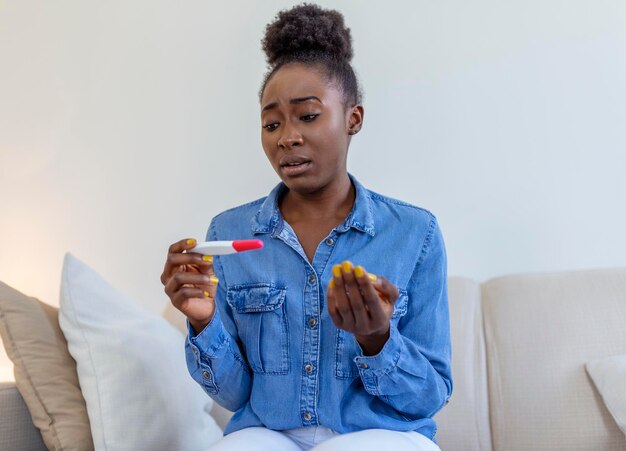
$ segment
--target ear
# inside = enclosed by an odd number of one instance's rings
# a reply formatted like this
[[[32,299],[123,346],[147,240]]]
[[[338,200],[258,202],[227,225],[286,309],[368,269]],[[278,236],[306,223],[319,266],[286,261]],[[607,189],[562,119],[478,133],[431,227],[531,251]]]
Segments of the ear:
[[[347,112],[348,132],[349,135],[354,135],[360,131],[362,127],[363,123],[364,115],[364,109],[362,105],[358,104],[348,108]]]

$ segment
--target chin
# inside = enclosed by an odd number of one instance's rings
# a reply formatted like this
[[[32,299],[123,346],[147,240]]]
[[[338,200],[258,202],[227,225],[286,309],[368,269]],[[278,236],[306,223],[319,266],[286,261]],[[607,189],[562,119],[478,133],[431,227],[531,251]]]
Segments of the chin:
[[[281,180],[289,190],[299,193],[305,194],[309,193],[314,192],[319,189],[319,183],[309,177],[287,177],[279,175]]]

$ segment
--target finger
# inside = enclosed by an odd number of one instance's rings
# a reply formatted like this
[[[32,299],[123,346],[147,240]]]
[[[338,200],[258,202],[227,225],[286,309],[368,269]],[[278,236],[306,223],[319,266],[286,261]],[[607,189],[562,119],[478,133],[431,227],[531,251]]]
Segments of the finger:
[[[369,312],[373,327],[376,327],[388,320],[387,316],[382,307],[379,293],[375,287],[376,282],[372,282],[371,279],[362,267],[357,267],[355,270],[356,278],[363,296],[364,302]],[[381,285],[380,281],[377,285]]]
[[[212,265],[213,260],[212,256],[207,256],[197,253],[169,253],[167,260],[174,265],[198,264],[196,265],[212,263]]]
[[[215,291],[217,286],[220,280],[213,274],[196,273],[192,273],[200,276],[204,276],[201,283],[191,284],[183,284],[182,286],[188,285],[195,286],[207,290],[211,290],[211,294]]]
[[[164,268],[160,278],[163,285],[165,285],[174,272],[179,268],[180,264],[175,263],[171,261],[173,255],[180,255],[185,250],[193,248],[196,244],[196,240],[191,238],[185,239],[172,244],[168,249],[168,254]],[[195,257],[185,257],[185,259],[192,259]],[[193,262],[193,260],[183,260],[185,261]]]
[[[199,264],[185,265],[178,266],[178,269],[175,270],[174,273],[179,271],[193,273],[198,274],[204,274],[210,276],[215,275],[214,268],[212,262],[206,260]],[[204,256],[205,258],[208,256]]]
[[[176,272],[167,282],[165,286],[165,292],[171,297],[182,288],[186,286],[199,286],[208,285],[211,283],[210,276],[203,274],[184,272]]]
[[[355,320],[346,291],[347,288],[344,282],[344,278],[342,272],[342,265],[333,265],[332,271],[335,288],[336,304],[337,308],[342,318],[344,329],[350,331],[354,330]]]
[[[211,264],[204,263],[199,265],[188,265],[180,266],[180,271],[187,272],[195,274],[201,274],[209,276],[215,275],[213,267]]]
[[[213,301],[214,298],[210,296],[210,291],[198,287],[192,286],[185,286],[172,295],[171,298],[172,304],[176,307],[182,310],[181,307],[183,307],[191,301],[197,300],[204,301]]]
[[[197,242],[194,238],[188,238],[187,239],[183,239],[172,244],[168,249],[168,253],[182,253],[183,251],[191,249],[196,246]]]
[[[167,262],[174,270],[181,266],[192,266],[205,273],[210,270],[212,270],[213,262],[213,257],[196,253],[175,253],[168,255]]]
[[[353,268],[350,262],[346,261],[342,265],[343,276],[345,283],[348,288],[348,299],[355,321],[355,333],[361,334],[365,334],[369,333],[370,325],[370,317],[365,305],[357,279],[358,275],[364,276],[364,271],[362,267],[358,266]]]
[[[327,308],[332,320],[336,327],[343,328],[343,321],[340,313],[337,306],[336,299],[336,293],[335,295],[336,286],[333,279],[331,279],[328,286],[327,291],[326,297],[327,301]]]
[[[384,276],[380,276],[376,286],[383,300],[393,305],[399,297],[399,291],[397,287],[386,278]]]
[[[209,297],[215,299],[217,292],[217,288],[219,283],[219,279],[214,275],[211,275],[209,278],[210,282],[208,286]]]
[[[202,255],[201,258],[202,258],[202,262],[198,264],[198,269],[200,273],[206,274],[210,276],[215,275],[213,263],[213,256],[207,255]]]

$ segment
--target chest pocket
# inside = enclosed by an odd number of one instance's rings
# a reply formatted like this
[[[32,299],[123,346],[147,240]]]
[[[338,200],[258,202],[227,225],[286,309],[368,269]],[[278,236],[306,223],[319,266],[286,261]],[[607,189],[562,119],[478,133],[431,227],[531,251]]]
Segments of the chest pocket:
[[[227,293],[227,301],[232,309],[234,318],[247,360],[252,370],[257,373],[266,374],[287,374],[289,369],[288,328],[285,311],[286,288],[277,287],[272,284],[256,283],[229,287]]]
[[[335,376],[340,379],[347,379],[357,377],[359,372],[354,359],[360,352],[359,346],[352,334],[341,329],[337,329],[336,335],[335,372]],[[400,289],[398,298],[394,306],[394,312],[391,317],[390,321],[392,325],[397,325],[400,318],[405,315],[407,311],[408,297],[406,290]]]

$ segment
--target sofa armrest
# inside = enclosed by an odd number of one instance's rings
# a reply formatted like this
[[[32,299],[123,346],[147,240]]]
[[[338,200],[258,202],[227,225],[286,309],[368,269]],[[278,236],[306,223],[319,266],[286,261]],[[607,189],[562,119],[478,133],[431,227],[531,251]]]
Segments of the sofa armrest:
[[[7,451],[21,451],[25,450],[42,451],[47,451],[39,430],[33,425],[29,411],[14,383],[8,383],[2,382],[0,385],[0,450]]]

